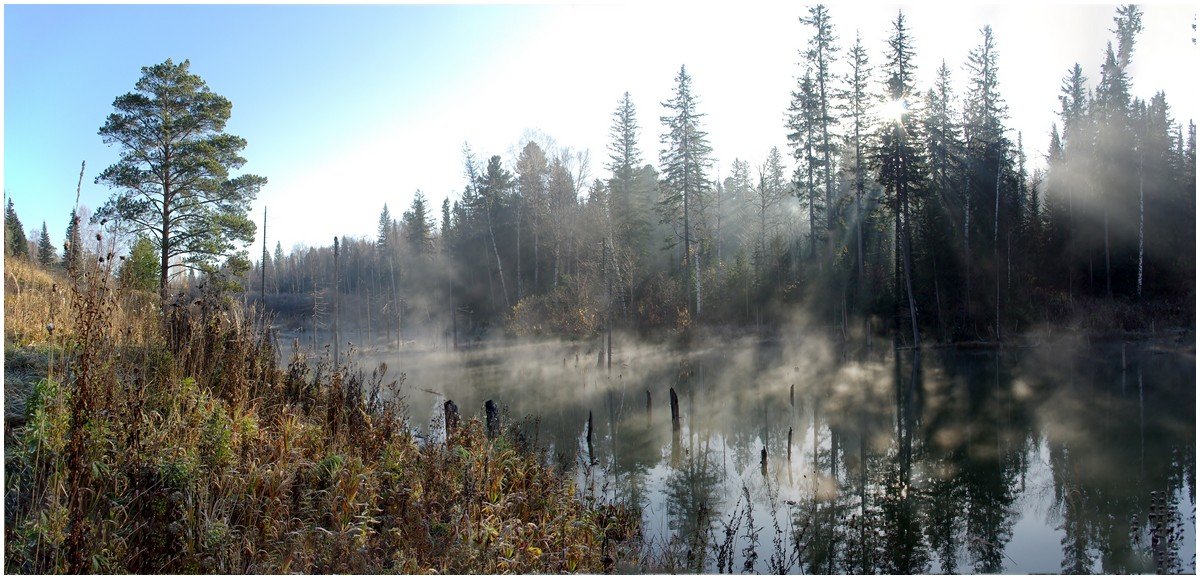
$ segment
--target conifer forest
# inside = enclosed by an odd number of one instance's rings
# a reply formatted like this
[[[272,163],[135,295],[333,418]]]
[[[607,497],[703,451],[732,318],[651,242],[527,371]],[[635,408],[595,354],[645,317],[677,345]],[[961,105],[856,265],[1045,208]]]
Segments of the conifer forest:
[[[604,151],[566,144],[539,130],[515,136],[508,151],[485,150],[466,139],[458,149],[431,152],[457,161],[452,194],[392,191],[367,228],[285,248],[275,229],[314,227],[348,189],[310,206],[311,223],[275,223],[263,193],[279,175],[255,175],[253,140],[235,134],[239,96],[198,74],[199,58],[144,63],[137,81],[81,134],[117,155],[111,165],[74,161],[70,194],[53,193],[57,221],[23,224],[17,212],[38,192],[5,189],[5,571],[9,573],[926,573],[1196,573],[1196,125],[1182,114],[1197,97],[1146,86],[1142,72],[1174,64],[1144,59],[1146,6],[1112,6],[1109,28],[1089,35],[1099,68],[1063,59],[1057,86],[1003,84],[999,54],[1031,39],[1001,35],[985,24],[967,54],[941,54],[935,72],[916,69],[924,43],[901,8],[883,32],[844,28],[824,5],[795,5],[793,68],[749,71],[793,79],[775,136],[752,158],[720,158],[709,106],[688,62],[680,62],[662,95],[583,83],[579,90],[614,94],[610,117],[584,120],[608,129]],[[1058,105],[1043,132],[1027,133],[1005,96],[1031,91],[1054,96]],[[87,189],[104,191],[94,211],[79,201]]]

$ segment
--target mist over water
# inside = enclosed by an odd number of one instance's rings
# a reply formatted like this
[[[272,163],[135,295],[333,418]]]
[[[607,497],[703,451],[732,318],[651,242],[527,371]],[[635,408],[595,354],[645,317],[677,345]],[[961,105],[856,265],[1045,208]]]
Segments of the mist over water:
[[[546,452],[546,460],[572,472],[583,495],[642,506],[644,535],[656,549],[715,545],[725,537],[724,525],[749,508],[759,535],[753,570],[768,572],[775,527],[788,536],[799,530],[801,551],[784,541],[793,572],[848,573],[921,573],[1195,572],[1195,344],[1170,341],[1090,343],[1068,338],[1050,339],[1032,348],[968,351],[949,349],[893,352],[889,345],[847,347],[804,336],[774,341],[705,339],[685,347],[615,338],[612,369],[606,369],[598,342],[572,343],[554,341],[498,345],[465,351],[371,350],[354,356],[364,370],[386,361],[391,376],[406,375],[399,392],[406,399],[411,427],[433,442],[443,438],[443,401],[451,398],[467,417],[482,418],[486,399],[499,403],[505,425],[516,424]],[[747,525],[743,522],[735,540],[734,567],[743,569]],[[680,431],[672,432],[669,389],[679,394]],[[594,421],[590,461],[586,439],[589,411]],[[717,571],[711,554],[698,569]]]

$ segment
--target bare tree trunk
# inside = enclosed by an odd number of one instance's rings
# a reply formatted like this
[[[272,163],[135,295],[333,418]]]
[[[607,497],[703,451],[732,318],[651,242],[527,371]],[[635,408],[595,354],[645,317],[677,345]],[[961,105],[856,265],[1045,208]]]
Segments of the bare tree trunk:
[[[688,184],[686,181],[686,169],[685,172],[685,180],[683,194],[684,226],[684,256],[685,282],[684,287],[686,292],[691,280],[686,278],[691,274],[692,253],[691,242],[690,217],[689,200],[690,193]],[[691,312],[696,313],[696,308],[693,308]]]
[[[338,297],[339,287],[339,240],[335,236],[334,243],[334,276],[332,293],[333,305],[333,319],[332,323],[334,364],[335,368],[340,364],[339,349],[340,344],[339,333],[339,301]]]
[[[611,374],[612,356],[612,281],[608,265],[609,261],[608,246],[606,242],[602,241],[603,247],[603,256],[606,290],[606,315],[607,337],[607,353],[606,357],[607,369]]]
[[[721,223],[722,219],[721,202],[721,187],[716,187],[716,233],[717,257],[718,279],[721,279],[721,273],[723,272],[722,259],[723,240],[721,234]]]
[[[1107,297],[1112,299],[1111,271],[1110,246],[1109,237],[1109,210],[1107,204],[1104,209],[1104,229],[1105,271],[1106,293]]]
[[[701,289],[700,266],[700,258],[699,254],[693,255],[693,263],[695,295],[695,310],[696,318],[698,319],[701,312]]]
[[[1138,239],[1138,259],[1137,282],[1137,296],[1140,300],[1142,296],[1144,268],[1144,151],[1139,158],[1139,167],[1138,171],[1139,183],[1139,216]]]
[[[521,264],[521,246],[520,242],[521,220],[521,209],[524,204],[523,198],[517,202],[516,244],[516,299],[519,303],[522,297],[522,284],[521,279],[522,275]]]
[[[268,257],[266,236],[267,228],[267,208],[264,204],[264,215],[262,236],[263,238],[263,245],[261,265],[260,294],[260,306],[265,312],[265,280],[266,266]]]
[[[965,267],[964,276],[965,280],[964,285],[964,303],[963,322],[964,328],[968,323],[970,318],[971,290],[971,276],[972,254],[970,248],[970,227],[971,205],[971,195],[969,190],[964,182],[964,193],[966,199],[964,217],[964,253],[965,257],[964,261]]]
[[[1001,322],[1000,318],[1001,300],[1000,263],[998,257],[998,231],[1000,204],[1001,163],[998,159],[996,171],[995,203],[994,224],[993,253],[995,271],[996,283],[995,326],[995,336],[998,343],[1001,339]]]
[[[910,219],[907,208],[907,191],[903,193],[904,209],[903,260],[905,282],[908,299],[908,306],[913,335],[913,345],[919,352],[920,344],[920,336],[915,299],[912,280],[911,236]],[[902,191],[905,186],[901,185]]]
[[[506,287],[506,283],[501,260],[499,254],[494,232],[493,222],[489,203],[488,208],[486,212],[488,221],[489,234],[494,255],[496,259],[500,281],[506,309],[511,307]]]

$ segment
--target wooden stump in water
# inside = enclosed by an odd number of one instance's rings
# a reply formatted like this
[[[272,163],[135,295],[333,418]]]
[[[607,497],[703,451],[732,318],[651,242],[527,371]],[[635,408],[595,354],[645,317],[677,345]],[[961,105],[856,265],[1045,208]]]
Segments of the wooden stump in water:
[[[767,449],[764,447],[761,451],[761,471],[764,476],[767,474]]]
[[[453,431],[457,429],[459,423],[460,417],[459,411],[457,405],[451,400],[447,399],[444,404],[444,408],[446,432],[446,438],[449,439]]]
[[[648,419],[652,413],[652,404],[651,393],[648,388],[646,391],[646,412]]]
[[[498,408],[494,401],[489,399],[485,403],[486,430],[486,434],[489,439],[494,439],[500,434],[500,421],[498,413]]]
[[[589,413],[586,430],[586,439],[589,464],[595,464],[593,448],[593,415],[590,410]]]
[[[792,408],[795,408],[794,387],[794,383],[790,387],[790,404]]]
[[[673,387],[669,390],[672,425],[673,431],[680,431],[680,421],[678,397]]]
[[[790,465],[792,455],[792,449],[793,431],[792,427],[789,427],[787,445],[787,459]]]

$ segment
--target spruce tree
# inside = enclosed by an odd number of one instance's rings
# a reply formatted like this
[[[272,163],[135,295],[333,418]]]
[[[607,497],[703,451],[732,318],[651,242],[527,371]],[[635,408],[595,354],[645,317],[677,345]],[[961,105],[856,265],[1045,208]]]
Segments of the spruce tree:
[[[5,252],[7,256],[29,258],[29,246],[27,237],[20,220],[15,211],[13,203],[9,197],[5,212]]]
[[[813,82],[816,134],[818,140],[814,147],[823,176],[823,192],[825,212],[824,235],[826,241],[827,259],[832,267],[834,215],[834,165],[832,156],[835,148],[831,131],[833,126],[839,122],[834,112],[834,81],[832,68],[835,64],[838,49],[831,19],[825,6],[819,4],[809,8],[809,18],[801,18],[801,23],[813,27],[813,32],[805,56],[813,73]]]
[[[682,230],[676,230],[683,243],[683,263],[685,270],[685,291],[695,288],[692,298],[688,300],[689,310],[696,316],[700,311],[700,292],[699,263],[694,246],[697,242],[697,210],[702,204],[701,196],[710,188],[707,171],[711,165],[711,150],[706,133],[699,125],[704,115],[697,111],[698,98],[692,93],[691,78],[683,65],[675,79],[676,84],[672,97],[661,104],[671,113],[660,118],[666,131],[662,136],[663,148],[660,153],[663,198],[660,204],[665,222],[680,225]]]
[[[79,219],[75,210],[72,210],[64,237],[63,256],[63,263],[68,271],[74,271],[78,266],[82,249],[80,232],[78,227]]]
[[[376,247],[386,255],[388,251],[392,249],[393,243],[392,235],[393,227],[393,219],[385,202],[380,214],[377,227]]]
[[[815,178],[820,161],[816,154],[818,148],[816,134],[818,130],[818,100],[811,69],[807,69],[803,76],[798,78],[797,90],[792,92],[792,99],[788,110],[787,137],[793,156],[797,163],[794,172],[795,191],[801,206],[807,204],[809,239],[809,256],[815,257],[819,236],[818,213],[823,211],[823,196],[818,193]]]
[[[55,262],[56,252],[55,248],[51,242],[45,222],[43,222],[43,226],[41,230],[37,244],[37,258],[39,263],[44,266],[49,266]]]
[[[888,196],[893,214],[896,240],[896,263],[894,270],[896,305],[896,336],[899,340],[900,322],[900,294],[906,294],[914,345],[921,344],[916,303],[913,293],[911,215],[910,210],[911,198],[920,190],[923,172],[917,122],[910,109],[913,98],[914,55],[911,36],[904,20],[904,14],[900,12],[893,24],[893,33],[888,42],[889,50],[885,68],[887,97],[891,100],[888,108],[894,115],[880,127],[877,153],[878,179]]]
[[[850,50],[849,59],[851,70],[847,77],[846,100],[849,126],[846,137],[848,141],[843,158],[853,176],[853,184],[855,199],[855,213],[854,217],[855,237],[856,286],[861,296],[865,280],[865,267],[863,226],[864,220],[864,201],[868,168],[869,132],[873,122],[871,111],[877,99],[870,87],[872,71],[866,50],[862,43],[861,35],[856,34],[855,43]]]
[[[424,255],[431,254],[433,250],[433,220],[428,211],[424,194],[419,189],[414,196],[410,209],[403,214],[402,221],[403,232],[410,249],[416,255]]]
[[[644,197],[636,188],[636,173],[642,162],[641,152],[637,145],[639,126],[636,119],[636,111],[629,93],[625,92],[612,116],[612,124],[610,128],[609,161],[607,168],[611,171],[611,213],[616,235],[628,247],[640,247],[649,232],[649,225],[645,219],[646,208],[642,202]]]

